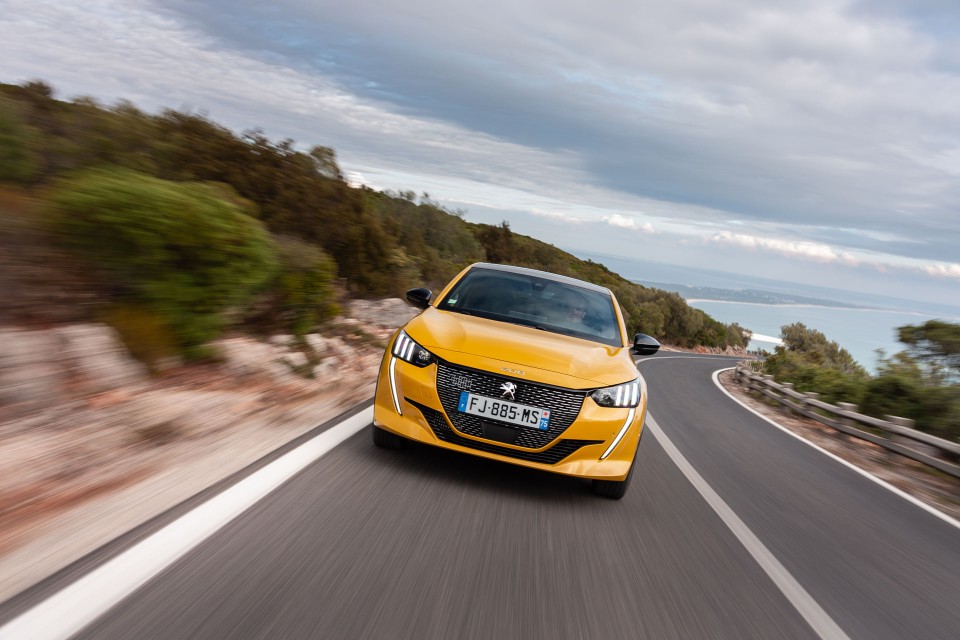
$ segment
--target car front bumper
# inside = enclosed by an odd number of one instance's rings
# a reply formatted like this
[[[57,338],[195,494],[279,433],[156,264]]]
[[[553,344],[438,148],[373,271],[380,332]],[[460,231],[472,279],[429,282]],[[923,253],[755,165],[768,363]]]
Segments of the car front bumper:
[[[621,481],[625,479],[631,468],[642,432],[646,409],[646,392],[642,393],[639,406],[634,409],[600,407],[579,390],[568,390],[583,397],[580,405],[574,410],[572,422],[551,440],[538,447],[541,442],[527,437],[525,447],[484,438],[474,430],[457,428],[454,422],[463,422],[457,417],[451,418],[450,389],[442,385],[438,390],[438,367],[452,367],[464,371],[463,366],[440,362],[421,368],[396,359],[387,352],[380,366],[374,409],[374,425],[408,439],[456,451],[527,467],[584,478]],[[505,380],[510,378],[487,371],[474,371],[478,374]],[[517,380],[518,384],[538,385],[526,380]],[[445,394],[446,404],[440,397]]]

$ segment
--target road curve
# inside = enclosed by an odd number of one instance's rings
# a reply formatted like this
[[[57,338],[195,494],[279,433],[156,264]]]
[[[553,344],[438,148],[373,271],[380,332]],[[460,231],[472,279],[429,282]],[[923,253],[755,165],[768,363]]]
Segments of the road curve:
[[[229,523],[79,634],[83,638],[620,638],[830,638],[812,626],[789,590],[785,591],[666,451],[674,448],[839,631],[851,638],[956,638],[960,623],[960,531],[747,412],[715,387],[711,373],[732,363],[731,359],[660,355],[639,362],[651,392],[650,412],[667,443],[648,428],[638,451],[638,469],[627,497],[618,502],[596,498],[585,482],[416,445],[397,453],[374,448],[366,430],[350,438]],[[52,593],[63,585],[47,584]]]

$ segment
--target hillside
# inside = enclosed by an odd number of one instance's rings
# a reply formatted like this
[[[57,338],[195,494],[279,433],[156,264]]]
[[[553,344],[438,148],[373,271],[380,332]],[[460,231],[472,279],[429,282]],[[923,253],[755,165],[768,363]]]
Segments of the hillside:
[[[439,287],[469,263],[480,261],[509,263],[571,275],[612,288],[621,302],[631,332],[643,332],[679,346],[745,347],[745,332],[736,325],[725,325],[688,306],[678,294],[631,283],[597,262],[583,261],[544,242],[512,232],[507,222],[494,226],[468,223],[461,212],[447,210],[426,194],[383,192],[347,185],[331,148],[316,145],[302,152],[292,140],[271,141],[256,129],[238,135],[199,114],[167,110],[153,116],[124,101],[108,108],[88,98],[59,101],[50,86],[38,81],[21,85],[0,84],[0,206],[6,245],[21,247],[14,257],[19,285],[3,303],[2,317],[29,316],[29,300],[39,297],[38,282],[51,282],[52,269],[77,282],[76,287],[58,288],[57,296],[77,294],[83,302],[70,300],[71,319],[106,319],[131,343],[156,342],[162,346],[144,358],[158,358],[168,351],[202,356],[202,345],[232,326],[251,331],[284,330],[300,335],[330,316],[345,299],[396,295],[413,286]]]

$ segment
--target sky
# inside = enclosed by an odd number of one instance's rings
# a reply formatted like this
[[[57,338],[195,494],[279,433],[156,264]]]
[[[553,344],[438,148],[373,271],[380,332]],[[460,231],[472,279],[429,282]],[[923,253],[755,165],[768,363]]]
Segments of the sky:
[[[333,148],[349,181],[384,190],[412,190],[480,222],[508,221],[513,229],[566,249],[935,302],[960,303],[960,3],[955,0],[784,1],[770,0],[591,0],[490,0],[481,3],[456,0],[271,0],[166,0],[0,0],[0,82],[19,83],[38,78],[52,84],[61,100],[88,95],[107,105],[126,99],[151,113],[167,107],[197,111],[238,132],[258,127],[272,139],[292,138],[303,150],[318,144]]]

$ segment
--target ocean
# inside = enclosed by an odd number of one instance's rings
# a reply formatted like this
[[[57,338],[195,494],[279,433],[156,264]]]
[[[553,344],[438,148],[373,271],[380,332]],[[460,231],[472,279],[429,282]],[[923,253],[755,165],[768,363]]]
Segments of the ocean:
[[[960,322],[959,318],[946,318],[919,312],[803,305],[779,305],[703,300],[688,300],[688,304],[704,311],[717,320],[726,323],[735,322],[757,334],[759,338],[779,338],[781,326],[798,322],[824,333],[829,340],[834,341],[851,353],[856,360],[869,371],[875,372],[878,364],[876,349],[883,349],[888,356],[905,349],[897,340],[897,327],[908,325],[918,325],[930,319],[940,318],[951,322]],[[775,345],[770,341],[755,339],[748,345],[751,350],[760,348],[772,351]]]

